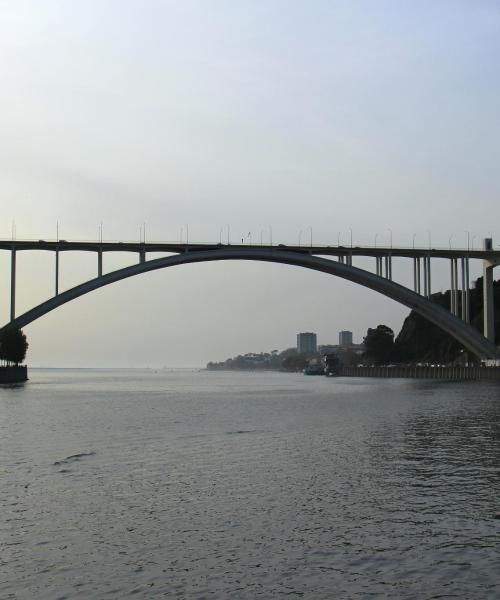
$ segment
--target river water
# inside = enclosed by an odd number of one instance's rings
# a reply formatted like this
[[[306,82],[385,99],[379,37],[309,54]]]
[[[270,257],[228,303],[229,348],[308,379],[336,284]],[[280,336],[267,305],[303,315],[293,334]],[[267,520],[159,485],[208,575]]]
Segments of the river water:
[[[31,381],[21,387],[0,389],[0,599],[127,598],[248,599],[263,598],[500,598],[500,385],[489,383],[307,377],[294,374],[132,370],[31,370]]]

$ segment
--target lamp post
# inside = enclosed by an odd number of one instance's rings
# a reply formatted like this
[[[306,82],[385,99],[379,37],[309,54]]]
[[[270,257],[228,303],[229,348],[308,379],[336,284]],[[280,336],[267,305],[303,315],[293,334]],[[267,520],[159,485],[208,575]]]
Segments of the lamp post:
[[[337,239],[337,244],[338,248],[340,246],[341,232],[338,232]]]
[[[312,247],[313,243],[313,231],[311,226],[308,226],[308,227],[310,234],[310,247]]]
[[[374,246],[376,249],[377,245],[377,241],[378,233],[375,233],[374,240]]]
[[[393,233],[391,228],[388,228],[388,229],[390,236],[390,247],[392,250],[393,242]]]
[[[301,229],[299,232],[298,239],[298,245],[300,248],[301,244],[301,240],[302,234],[303,233]]]
[[[227,232],[227,245],[230,245],[230,228],[229,224],[226,224]]]
[[[467,235],[467,249],[469,252],[470,248],[470,232],[466,230],[465,232]]]
[[[353,241],[353,232],[351,227],[349,227],[350,235],[350,246],[352,249]]]
[[[449,241],[449,247],[450,251],[452,249],[452,245],[451,242],[453,238],[453,233],[451,236],[450,234]]]
[[[263,238],[264,230],[261,230],[260,233],[260,245],[263,246]]]
[[[415,243],[416,233],[413,233],[412,240],[412,247],[414,250],[415,246]]]

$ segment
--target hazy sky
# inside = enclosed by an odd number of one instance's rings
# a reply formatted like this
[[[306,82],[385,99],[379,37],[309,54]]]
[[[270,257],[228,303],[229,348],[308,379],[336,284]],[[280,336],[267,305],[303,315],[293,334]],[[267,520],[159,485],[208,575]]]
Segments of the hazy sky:
[[[254,241],[272,225],[274,242],[293,243],[308,238],[311,225],[315,242],[337,243],[338,233],[345,244],[351,226],[355,244],[387,243],[391,227],[395,244],[426,244],[429,229],[434,245],[463,245],[468,229],[478,242],[490,232],[500,241],[498,210],[500,191],[500,3],[495,0],[404,1],[142,0],[0,0],[0,237],[10,237],[14,219],[18,238],[54,238],[57,219],[64,239],[95,239],[102,220],[105,239],[138,239],[140,223],[145,222],[149,240],[176,240],[187,223],[191,240],[218,241],[220,229],[229,223],[233,242],[251,233]],[[279,349],[294,345],[297,331],[317,331],[320,343],[336,342],[339,329],[351,329],[359,342],[369,326],[385,323],[398,330],[408,310],[375,293],[332,277],[287,266],[242,262],[186,266],[139,276],[92,293],[57,310],[27,327],[31,365],[197,366],[242,352]],[[53,254],[20,253],[18,314],[53,293]],[[66,253],[61,260],[63,289],[95,275],[96,257]],[[8,257],[5,251],[0,257],[2,322],[8,319]],[[448,264],[436,260],[433,285],[436,290],[448,287]],[[410,281],[410,264],[400,260],[393,266],[397,281]],[[105,256],[106,270],[123,265],[137,257]],[[354,263],[373,268],[372,261]]]

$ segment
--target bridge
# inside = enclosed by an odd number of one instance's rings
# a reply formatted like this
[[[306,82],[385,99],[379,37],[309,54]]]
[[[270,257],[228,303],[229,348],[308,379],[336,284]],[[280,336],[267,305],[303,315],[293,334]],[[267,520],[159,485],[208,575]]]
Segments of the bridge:
[[[495,344],[493,290],[493,268],[500,264],[500,251],[494,250],[491,238],[485,238],[482,249],[423,248],[310,245],[219,244],[178,242],[121,242],[49,240],[0,240],[0,250],[10,251],[10,322],[4,325],[23,327],[62,305],[87,293],[123,279],[151,271],[185,264],[226,260],[245,260],[281,263],[309,269],[343,278],[376,291],[410,308],[454,337],[476,356],[489,359],[500,358],[500,350]],[[54,296],[20,315],[16,315],[16,255],[23,251],[47,251],[55,254],[54,279]],[[93,252],[97,256],[96,277],[62,292],[59,288],[59,256],[61,252]],[[483,304],[484,336],[470,324],[470,287],[469,264],[471,260],[483,261]],[[448,259],[450,266],[450,281],[451,297],[449,311],[431,301],[432,285],[432,262],[434,258]],[[103,258],[106,252],[118,252],[135,253],[138,257],[138,263],[106,273],[103,272]],[[407,258],[413,273],[413,290],[392,280],[392,262],[395,257]],[[373,257],[375,270],[370,271],[354,265],[356,257]],[[166,253],[160,258],[148,259],[148,253]]]

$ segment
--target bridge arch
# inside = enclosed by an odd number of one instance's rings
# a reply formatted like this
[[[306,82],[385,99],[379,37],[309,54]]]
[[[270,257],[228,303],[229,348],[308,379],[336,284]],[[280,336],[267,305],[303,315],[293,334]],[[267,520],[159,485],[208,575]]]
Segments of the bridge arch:
[[[247,260],[279,263],[302,267],[340,277],[376,291],[412,309],[451,335],[473,353],[482,358],[500,358],[500,353],[495,344],[484,337],[474,328],[424,297],[399,284],[359,268],[339,262],[300,252],[295,252],[279,249],[234,248],[222,247],[216,249],[190,252],[154,259],[119,269],[78,285],[42,303],[14,319],[10,324],[20,327],[24,327],[39,318],[58,307],[91,291],[118,281],[146,272],[185,264],[226,260]]]

